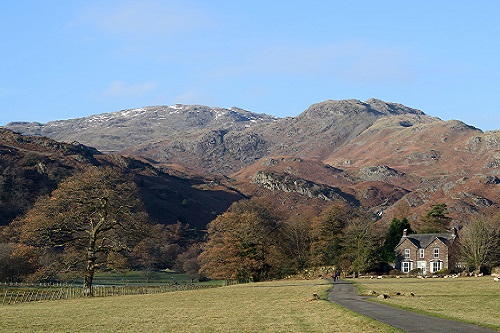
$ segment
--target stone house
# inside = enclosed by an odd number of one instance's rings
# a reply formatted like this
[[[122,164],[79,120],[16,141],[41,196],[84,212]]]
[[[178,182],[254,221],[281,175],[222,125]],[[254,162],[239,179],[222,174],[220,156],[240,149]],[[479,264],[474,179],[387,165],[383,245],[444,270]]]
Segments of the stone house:
[[[396,269],[400,270],[404,273],[409,273],[412,269],[420,268],[424,274],[431,274],[443,269],[456,269],[457,260],[457,248],[458,244],[457,237],[457,228],[452,228],[450,233],[409,234],[407,234],[406,228],[403,232],[403,236],[395,248],[396,258]]]

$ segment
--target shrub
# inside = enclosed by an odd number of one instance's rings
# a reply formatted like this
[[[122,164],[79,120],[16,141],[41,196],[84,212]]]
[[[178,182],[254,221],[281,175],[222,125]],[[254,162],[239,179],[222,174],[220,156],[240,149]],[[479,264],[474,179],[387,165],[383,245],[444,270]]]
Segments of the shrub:
[[[410,276],[422,276],[423,274],[423,270],[420,268],[414,268],[416,269],[412,269],[409,273]]]
[[[433,275],[449,275],[451,273],[450,269],[441,269],[441,270],[434,272]]]
[[[394,276],[404,275],[405,274],[401,271],[396,269],[392,269],[389,273],[389,275]]]

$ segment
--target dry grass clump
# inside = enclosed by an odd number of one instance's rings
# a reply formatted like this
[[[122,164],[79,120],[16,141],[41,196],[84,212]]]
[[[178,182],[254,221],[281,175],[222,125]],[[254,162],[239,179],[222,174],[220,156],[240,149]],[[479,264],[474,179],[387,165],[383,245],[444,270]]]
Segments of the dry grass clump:
[[[399,332],[397,330],[351,312],[325,300],[314,300],[313,293],[324,294],[329,286],[322,281],[288,281],[286,282],[258,283],[195,291],[185,291],[161,294],[53,301],[20,304],[0,307],[0,331],[17,332],[181,332],[257,332],[261,333],[296,332]]]
[[[490,327],[500,330],[500,287],[491,277],[471,278],[443,279],[418,279],[414,278],[402,279],[380,279],[374,280],[356,279],[355,281],[361,294],[367,295],[374,294],[386,294],[391,296],[383,301],[384,303],[437,316]]]

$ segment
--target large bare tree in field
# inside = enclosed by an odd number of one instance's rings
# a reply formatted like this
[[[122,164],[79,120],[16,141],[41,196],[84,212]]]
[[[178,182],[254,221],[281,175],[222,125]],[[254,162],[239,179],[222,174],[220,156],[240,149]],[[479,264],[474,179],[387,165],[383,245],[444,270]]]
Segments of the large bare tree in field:
[[[109,167],[92,167],[84,172],[75,175],[60,183],[57,189],[48,197],[42,198],[35,203],[34,208],[18,221],[14,222],[14,226],[19,232],[20,241],[30,245],[38,247],[61,248],[59,252],[67,270],[77,270],[83,274],[84,282],[84,295],[92,296],[92,285],[95,269],[100,265],[106,263],[108,259],[114,257],[112,254],[128,250],[147,234],[149,227],[146,214],[139,196],[139,191],[131,176],[122,173]]]
[[[474,273],[479,273],[482,266],[493,264],[498,264],[500,261],[500,251],[500,216],[494,217],[480,216],[475,219],[470,221],[467,226],[462,229],[459,239],[461,259],[474,268]]]

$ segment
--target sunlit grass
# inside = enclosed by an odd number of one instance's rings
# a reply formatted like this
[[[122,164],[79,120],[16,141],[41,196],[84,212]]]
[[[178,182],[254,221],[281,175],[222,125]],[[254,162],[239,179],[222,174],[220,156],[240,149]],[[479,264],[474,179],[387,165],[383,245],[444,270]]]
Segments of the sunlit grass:
[[[249,284],[194,291],[185,291],[162,294],[52,301],[0,306],[0,331],[5,332],[196,332],[288,332],[398,332],[397,330],[351,312],[325,300],[313,300],[313,293],[324,294],[329,287],[322,279],[317,281],[286,281]]]
[[[355,279],[354,281],[358,286],[358,290],[365,295],[369,295],[373,291],[380,294],[389,294],[390,298],[383,300],[384,303],[442,317],[491,327],[500,330],[500,283],[496,282],[490,276],[480,278],[432,279],[405,278],[401,279]],[[399,297],[396,293],[402,293]],[[411,292],[416,296],[410,296]]]

